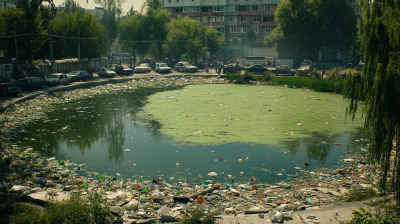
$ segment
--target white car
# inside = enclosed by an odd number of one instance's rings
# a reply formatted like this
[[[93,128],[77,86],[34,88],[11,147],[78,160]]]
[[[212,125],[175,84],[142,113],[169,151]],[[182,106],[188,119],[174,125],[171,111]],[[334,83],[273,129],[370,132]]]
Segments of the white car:
[[[143,63],[139,65],[140,66],[135,67],[135,73],[149,73],[151,70],[150,66],[149,68],[149,63]]]
[[[62,73],[54,73],[56,74],[51,74],[50,77],[47,77],[46,80],[47,81],[51,83],[51,85],[59,85],[64,84],[68,85],[70,82],[70,78],[66,75]]]
[[[102,67],[98,72],[98,76],[105,78],[103,77],[109,77],[114,78],[117,74],[116,72],[107,67]]]
[[[155,70],[156,72],[161,73],[171,73],[172,71],[170,67],[168,67],[166,63],[156,63]]]
[[[175,65],[174,69],[179,72],[181,71],[184,72],[196,72],[198,71],[198,67],[190,65],[190,63],[186,62],[179,62]]]

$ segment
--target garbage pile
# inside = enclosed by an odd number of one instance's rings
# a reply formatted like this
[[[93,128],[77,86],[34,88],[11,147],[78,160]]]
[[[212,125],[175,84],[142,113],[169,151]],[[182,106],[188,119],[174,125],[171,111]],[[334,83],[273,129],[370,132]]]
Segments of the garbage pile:
[[[271,220],[279,221],[290,218],[295,211],[330,203],[340,199],[344,199],[352,188],[364,189],[376,183],[380,173],[379,169],[371,172],[371,166],[365,165],[360,158],[346,158],[347,164],[328,173],[307,171],[300,174],[292,181],[282,182],[275,185],[264,183],[251,182],[243,184],[217,183],[211,179],[197,183],[168,183],[162,180],[132,180],[91,173],[86,177],[80,175],[81,169],[79,165],[67,160],[58,161],[54,158],[46,158],[37,153],[33,152],[32,148],[20,149],[15,145],[11,148],[3,148],[1,154],[1,177],[0,192],[39,201],[58,200],[68,199],[73,194],[87,195],[96,192],[110,205],[113,213],[127,219],[152,219],[164,221],[175,221],[181,218],[183,213],[189,209],[203,208],[217,216],[222,215],[245,213],[269,213]],[[215,172],[210,172],[209,177],[215,177]]]

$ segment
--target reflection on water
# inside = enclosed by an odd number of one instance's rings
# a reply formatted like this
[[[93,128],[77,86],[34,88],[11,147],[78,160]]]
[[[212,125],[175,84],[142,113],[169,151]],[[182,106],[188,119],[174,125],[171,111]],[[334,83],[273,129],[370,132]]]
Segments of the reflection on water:
[[[165,95],[175,91],[183,92],[184,87],[175,87],[170,89],[158,88],[144,88],[133,90],[121,90],[91,98],[53,106],[52,110],[47,113],[47,120],[38,121],[25,128],[27,132],[21,133],[21,146],[31,147],[47,156],[54,156],[58,159],[71,159],[78,164],[86,164],[85,170],[112,174],[119,173],[124,177],[133,179],[148,178],[157,178],[157,175],[164,174],[166,179],[184,180],[196,182],[200,180],[208,179],[207,173],[213,171],[219,173],[218,181],[227,182],[227,174],[236,177],[236,181],[245,181],[252,176],[256,176],[258,180],[271,182],[285,179],[287,174],[296,173],[295,166],[308,162],[312,164],[310,168],[333,167],[340,164],[339,160],[347,154],[366,146],[367,142],[357,140],[366,138],[356,125],[349,127],[342,126],[344,131],[338,132],[338,124],[328,133],[315,127],[307,128],[306,134],[290,121],[279,120],[278,113],[274,114],[270,113],[274,118],[274,130],[291,128],[296,130],[296,136],[290,135],[284,130],[275,135],[280,137],[276,140],[269,143],[243,142],[240,136],[235,136],[234,121],[224,128],[228,133],[219,133],[224,137],[234,135],[228,140],[233,144],[191,144],[191,140],[196,142],[196,136],[183,136],[191,139],[186,141],[175,137],[183,131],[159,118],[174,116],[167,110],[162,114],[163,109],[171,105],[156,104],[153,99],[161,93]],[[314,122],[306,115],[299,121],[306,124]],[[196,123],[189,123],[188,130],[197,130]],[[268,132],[261,131],[258,136],[268,139]],[[209,133],[197,137],[214,140]],[[179,105],[181,110],[188,114],[191,109]],[[257,113],[251,107],[247,109],[252,115]],[[274,103],[263,102],[267,107],[273,107]],[[320,113],[337,113],[337,111],[321,111]],[[147,110],[149,105],[157,110]],[[166,103],[177,103],[177,99]],[[277,176],[276,173],[283,173],[283,176]],[[259,104],[252,98],[254,105]],[[239,163],[238,159],[243,159],[243,163]],[[343,147],[334,144],[339,142]],[[25,136],[30,140],[22,140]],[[296,94],[301,94],[305,91],[300,91]],[[219,112],[213,112],[217,117]],[[276,113],[280,110],[273,108]],[[125,153],[124,149],[131,149]],[[174,166],[177,162],[181,166]],[[318,96],[318,92],[312,94]],[[321,165],[326,162],[326,166]]]

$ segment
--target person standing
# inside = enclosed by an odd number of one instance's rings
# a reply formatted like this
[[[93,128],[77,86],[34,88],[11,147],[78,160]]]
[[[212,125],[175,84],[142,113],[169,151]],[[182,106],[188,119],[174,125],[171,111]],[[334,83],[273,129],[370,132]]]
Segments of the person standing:
[[[218,63],[219,65],[218,59],[215,63],[215,68],[217,74],[218,71]]]

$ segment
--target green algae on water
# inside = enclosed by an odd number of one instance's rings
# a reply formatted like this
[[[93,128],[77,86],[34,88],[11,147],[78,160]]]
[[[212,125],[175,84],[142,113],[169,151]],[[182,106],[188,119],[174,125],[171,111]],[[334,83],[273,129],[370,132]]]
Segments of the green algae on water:
[[[150,96],[146,104],[139,113],[139,117],[155,120],[161,124],[160,133],[170,136],[174,142],[185,144],[216,145],[235,143],[249,143],[275,145],[281,140],[291,141],[312,136],[316,134],[329,137],[348,131],[352,131],[362,127],[362,122],[357,121],[345,123],[345,109],[348,102],[338,95],[271,86],[227,85],[191,85],[179,90],[160,92]]]

